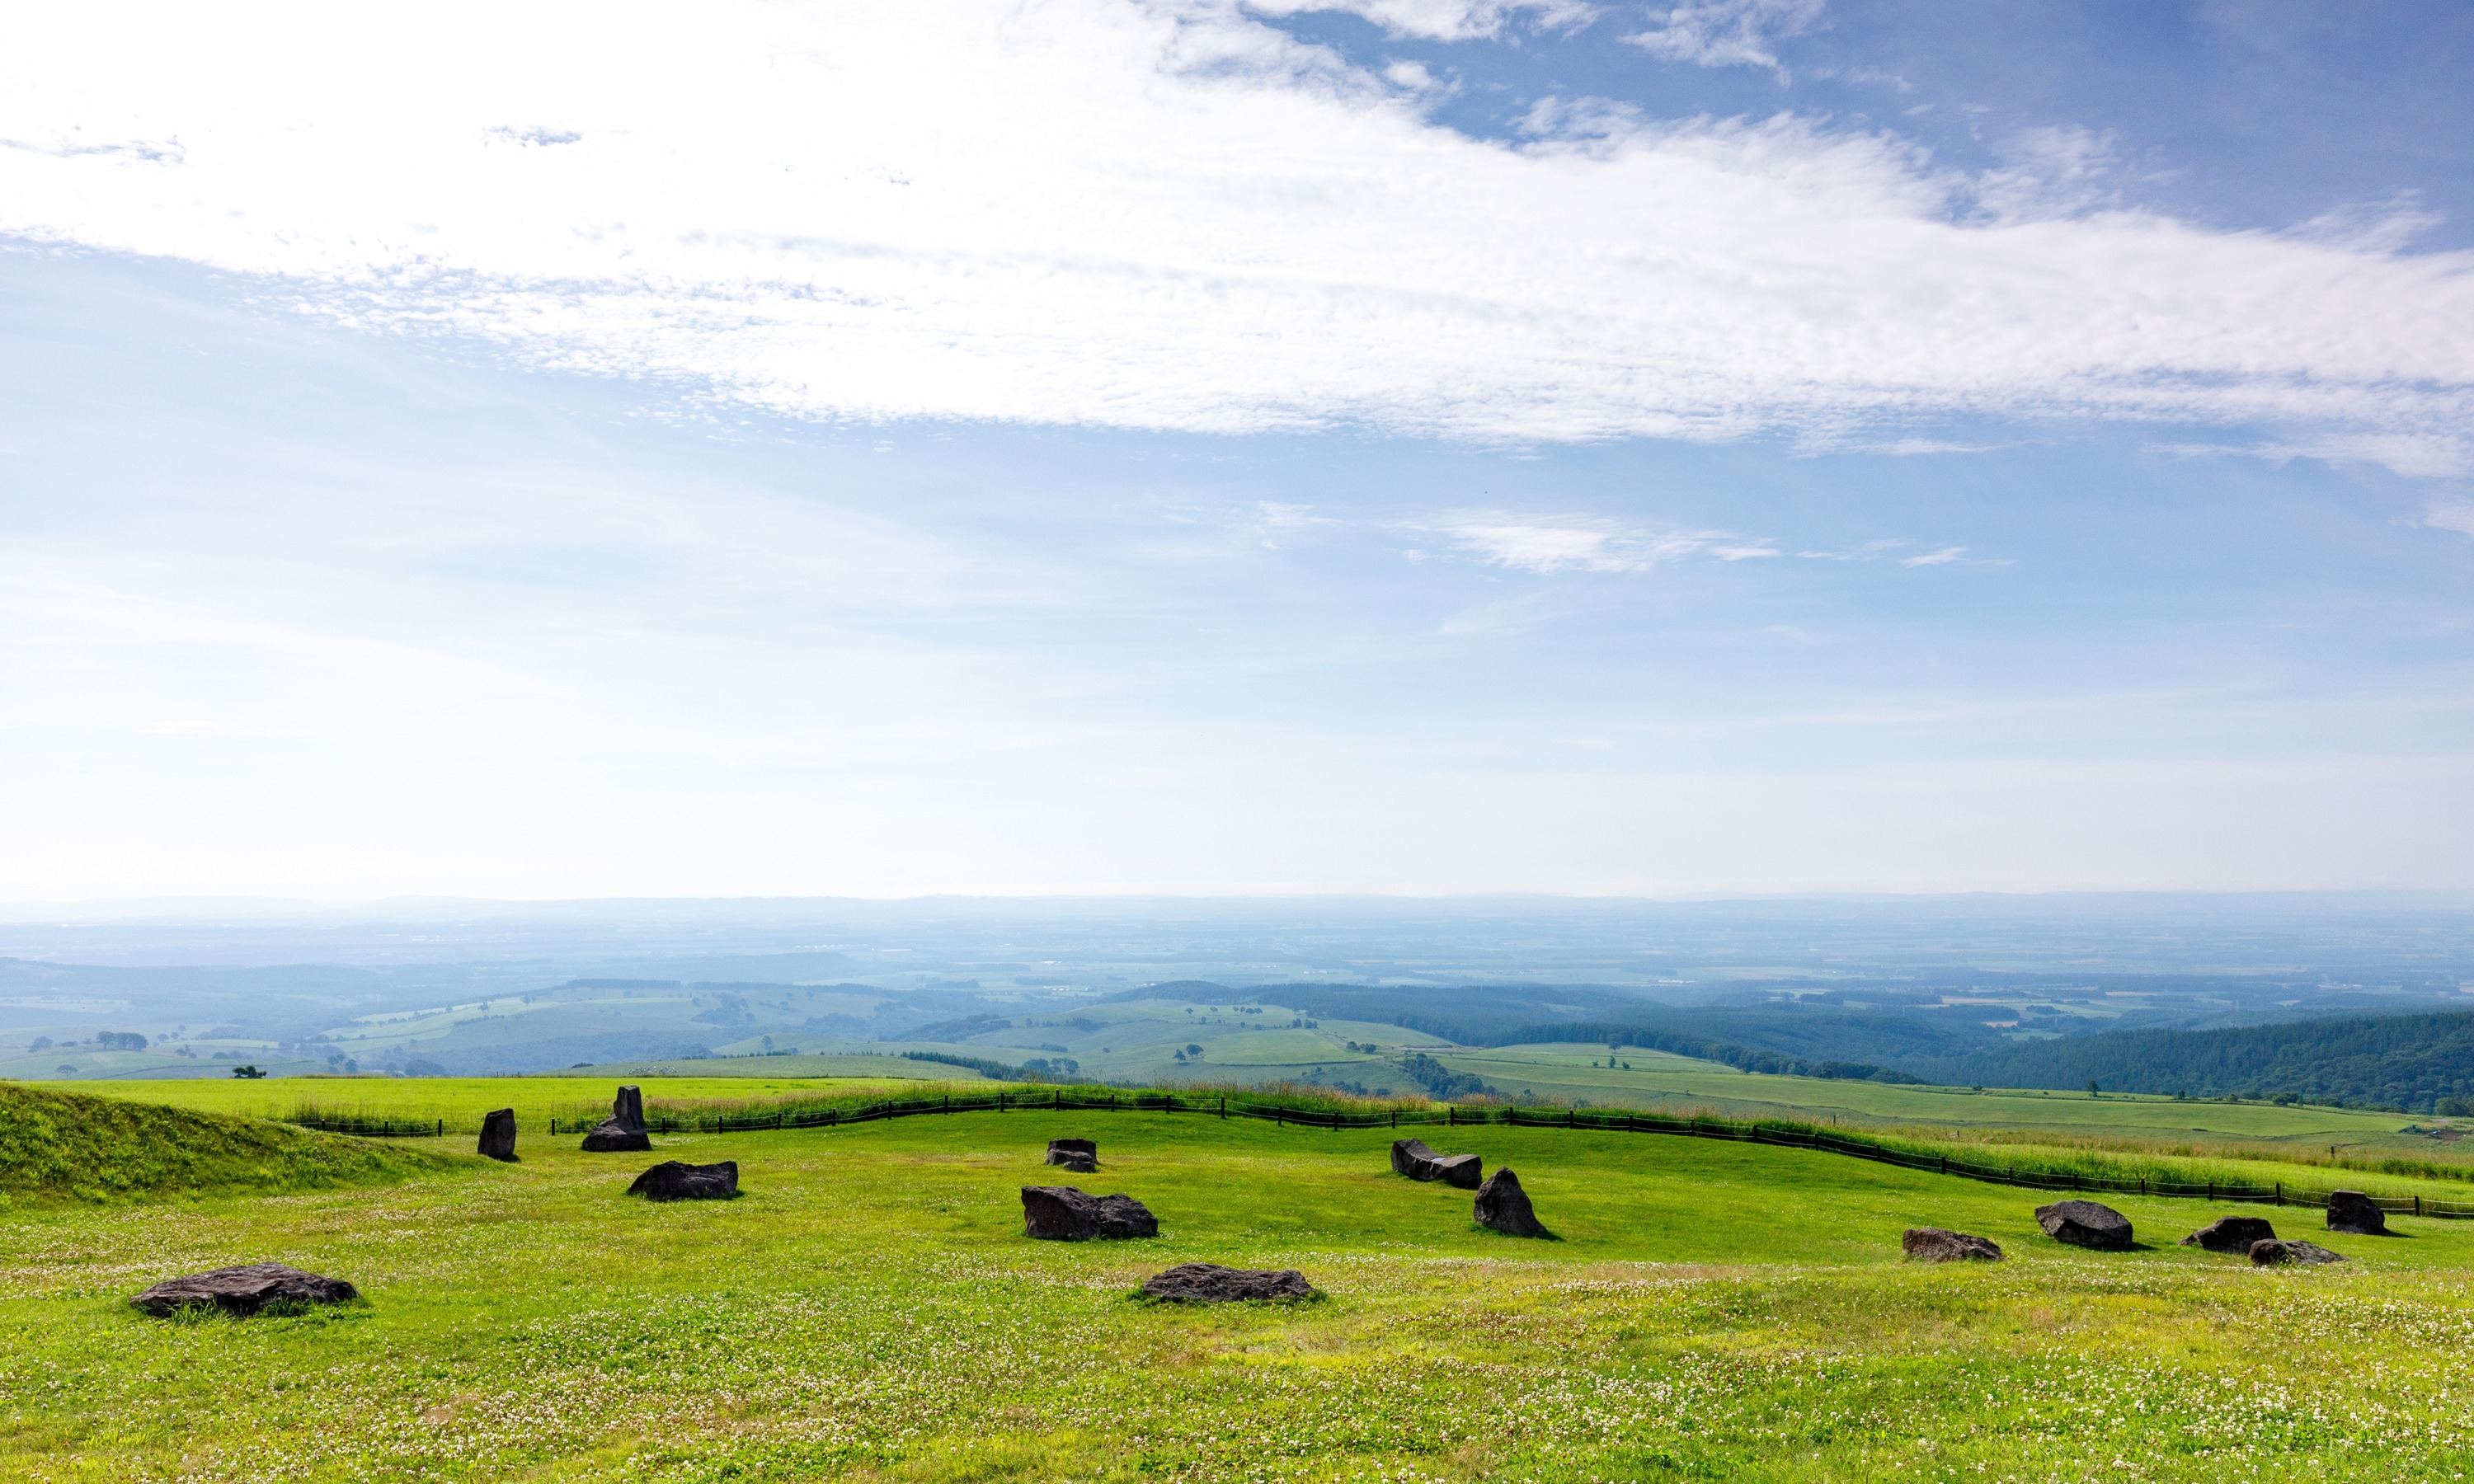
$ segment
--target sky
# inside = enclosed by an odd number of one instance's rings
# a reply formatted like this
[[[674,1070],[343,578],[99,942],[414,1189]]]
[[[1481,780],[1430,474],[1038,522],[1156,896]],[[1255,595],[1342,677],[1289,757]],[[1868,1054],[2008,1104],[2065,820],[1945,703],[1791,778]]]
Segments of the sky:
[[[933,7],[716,2],[700,6],[53,7],[8,20],[0,106],[0,898],[1442,893],[1640,895],[2474,887],[2474,11],[2453,4],[1349,0],[949,0]]]

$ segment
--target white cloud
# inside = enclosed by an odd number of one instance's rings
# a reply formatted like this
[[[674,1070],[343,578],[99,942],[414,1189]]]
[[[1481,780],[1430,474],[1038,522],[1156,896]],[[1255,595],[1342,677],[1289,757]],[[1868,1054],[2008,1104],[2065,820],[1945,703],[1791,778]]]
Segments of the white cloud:
[[[1781,66],[1773,49],[1777,41],[1802,34],[1823,11],[1825,0],[1687,0],[1652,12],[1658,22],[1646,31],[1623,38],[1664,60],[1707,66],[1752,65],[1777,69]]]
[[[1727,533],[1663,530],[1593,517],[1544,520],[1499,515],[1472,515],[1446,521],[1436,528],[1480,559],[1504,566],[1535,572],[1580,571],[1631,574],[1705,553],[1726,561],[1779,555],[1764,544],[1746,544]]]
[[[1576,25],[1597,15],[1599,7],[1575,0],[1247,0],[1245,9],[1258,14],[1280,17],[1312,12],[1352,13],[1384,28],[1390,35],[1442,40],[1467,40],[1494,36],[1516,15],[1526,13],[1539,24],[1552,29]]]
[[[1900,560],[1900,564],[1910,567],[1916,567],[1945,564],[1960,561],[1965,555],[1967,548],[1963,546],[1948,546],[1935,551]]]
[[[2419,525],[2451,531],[2474,537],[2474,499],[2462,496],[2433,497],[2427,504]]]
[[[954,0],[938,6],[707,4],[690,25],[651,5],[548,3],[514,9],[450,1],[420,11],[91,5],[27,11],[0,60],[0,232],[199,262],[265,282],[273,297],[362,327],[478,338],[529,364],[636,377],[783,413],[831,419],[954,419],[1232,432],[1337,424],[1486,442],[1786,434],[1820,444],[1897,438],[1949,417],[2098,418],[2212,423],[2242,439],[2442,473],[2474,463],[2474,253],[2403,253],[2386,241],[2211,230],[2125,209],[1983,212],[2012,180],[1939,173],[1900,140],[1791,120],[1661,124],[1569,108],[1558,131],[1514,147],[1434,126],[1395,87],[1219,0]],[[1352,8],[1406,34],[1482,36],[1515,8],[1391,0]],[[1722,52],[1756,11],[1684,6],[1664,30]],[[2098,172],[2084,140],[2056,138],[2025,170]],[[1772,7],[1749,36],[1773,36],[1798,12]]]

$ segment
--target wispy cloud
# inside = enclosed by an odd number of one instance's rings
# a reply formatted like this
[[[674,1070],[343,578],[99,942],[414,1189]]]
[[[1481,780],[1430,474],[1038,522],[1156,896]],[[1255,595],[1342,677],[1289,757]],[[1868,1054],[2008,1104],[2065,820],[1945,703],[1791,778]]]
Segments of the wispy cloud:
[[[2474,468],[2474,254],[2397,252],[2392,237],[2217,231],[2105,203],[2100,139],[2023,140],[2009,175],[1978,180],[1940,170],[1901,138],[1806,120],[1664,123],[1567,105],[1557,127],[1515,147],[1435,126],[1388,80],[1297,40],[1232,0],[957,0],[932,7],[791,8],[716,0],[685,30],[655,10],[555,0],[515,11],[448,0],[412,26],[382,5],[306,34],[279,14],[103,5],[40,8],[18,21],[1,67],[0,233],[195,261],[257,281],[270,297],[361,327],[494,343],[519,363],[633,377],[769,411],[831,419],[947,419],[1229,432],[1346,425],[1490,443],[1782,433],[1851,443],[1964,417],[2170,420],[2425,473]],[[1693,60],[1768,65],[1808,4],[1668,5],[1646,45]],[[1347,8],[1407,35],[1467,38],[1579,13],[1568,7],[1369,0]],[[343,65],[383,45],[392,66]]]
[[[1961,561],[1966,556],[1967,548],[1963,546],[1948,546],[1929,553],[1900,559],[1900,565],[1917,567],[1946,564]]]
[[[2474,537],[2474,497],[2453,496],[2435,496],[2428,501],[2418,524]]]
[[[1664,60],[1705,66],[1750,65],[1781,70],[1775,44],[1804,32],[1821,14],[1826,0],[1688,0],[1653,11],[1654,25],[1624,39]]]
[[[1352,13],[1380,26],[1392,35],[1442,40],[1470,40],[1497,36],[1516,16],[1525,16],[1544,28],[1559,29],[1583,23],[1600,14],[1601,7],[1577,0],[1248,0],[1244,9],[1262,15],[1282,16],[1312,12]]]
[[[1501,515],[1469,515],[1440,522],[1433,529],[1486,562],[1539,573],[1565,572],[1637,573],[1699,555],[1729,562],[1783,555],[1766,541],[1751,541],[1728,532],[1660,528],[1597,517],[1537,518]]]

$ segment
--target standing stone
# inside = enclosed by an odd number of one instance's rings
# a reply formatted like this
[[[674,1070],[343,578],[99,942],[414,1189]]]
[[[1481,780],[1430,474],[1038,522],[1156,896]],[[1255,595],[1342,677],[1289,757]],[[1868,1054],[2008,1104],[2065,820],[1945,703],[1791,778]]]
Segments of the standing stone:
[[[1037,1239],[1069,1240],[1149,1237],[1157,1236],[1157,1221],[1140,1202],[1120,1193],[1097,1198],[1072,1186],[1025,1186],[1020,1190],[1028,1236]]]
[[[640,1194],[654,1202],[704,1199],[735,1199],[739,1193],[739,1168],[734,1161],[706,1165],[694,1165],[676,1161],[666,1161],[643,1171],[630,1185],[628,1194]]]
[[[1063,1166],[1071,1172],[1089,1173],[1097,1170],[1096,1142],[1081,1138],[1055,1138],[1050,1141],[1045,1159],[1047,1164]]]
[[[2376,1202],[2364,1192],[2349,1190],[2332,1191],[2326,1210],[2326,1229],[2331,1232],[2352,1234],[2386,1234],[2385,1213]]]
[[[1908,1260],[1939,1262],[1975,1260],[2001,1261],[2004,1257],[1997,1243],[1980,1236],[1929,1227],[1906,1229],[1903,1235],[1903,1252]]]
[[[586,1135],[580,1147],[587,1152],[643,1152],[652,1149],[643,1111],[641,1092],[636,1085],[618,1087],[613,1107],[613,1114]]]
[[[2133,1227],[2126,1217],[2110,1208],[2098,1203],[2081,1200],[2068,1200],[2037,1208],[2034,1214],[2041,1228],[2050,1236],[2063,1243],[2099,1250],[2124,1250],[2133,1245]]]
[[[286,1302],[326,1304],[350,1303],[359,1298],[353,1284],[275,1263],[258,1263],[178,1278],[158,1283],[131,1298],[132,1304],[154,1315],[166,1315],[193,1305],[212,1305],[238,1316],[254,1315],[272,1304]]]
[[[2271,1223],[2264,1218],[2248,1216],[2228,1216],[2218,1219],[2180,1240],[2182,1245],[2197,1245],[2212,1253],[2247,1254],[2256,1242],[2276,1240]]]
[[[1141,1291],[1151,1298],[1172,1302],[1211,1303],[1307,1299],[1318,1293],[1298,1270],[1241,1270],[1206,1262],[1179,1264],[1151,1278],[1141,1285]]]
[[[1419,1181],[1440,1181],[1458,1188],[1476,1189],[1482,1181],[1482,1160],[1476,1155],[1440,1155],[1420,1139],[1413,1138],[1395,1141],[1392,1147],[1392,1165],[1395,1172]]]
[[[2247,1252],[2251,1262],[2260,1266],[2292,1264],[2320,1265],[2346,1261],[2341,1255],[2304,1240],[2283,1240],[2268,1239],[2253,1243]]]
[[[501,1109],[485,1114],[478,1140],[478,1154],[506,1162],[515,1162],[517,1129],[514,1109]]]
[[[1500,1167],[1480,1186],[1474,1202],[1473,1217],[1479,1224],[1511,1235],[1529,1237],[1548,1237],[1552,1235],[1536,1218],[1530,1202],[1511,1167]]]

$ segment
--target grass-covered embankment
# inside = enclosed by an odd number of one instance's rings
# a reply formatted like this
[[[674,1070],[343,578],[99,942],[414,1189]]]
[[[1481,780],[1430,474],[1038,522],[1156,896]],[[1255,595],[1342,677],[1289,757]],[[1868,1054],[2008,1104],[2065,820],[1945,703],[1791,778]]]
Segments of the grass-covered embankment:
[[[0,1200],[10,1205],[118,1202],[180,1196],[269,1195],[384,1184],[469,1165],[444,1150],[341,1137],[262,1120],[0,1083]]]
[[[497,1178],[193,1207],[175,1228],[137,1210],[33,1213],[0,1224],[0,1477],[152,1478],[1343,1480],[2057,1478],[2399,1480],[2474,1466],[2474,1425],[2453,1400],[2474,1385],[2474,1224],[2400,1220],[2392,1239],[2327,1236],[2311,1211],[2268,1213],[2354,1259],[2337,1270],[2267,1272],[2173,1242],[2227,1207],[2121,1198],[2145,1245],[2122,1255],[2062,1249],[2033,1227],[2034,1195],[1800,1150],[1682,1138],[1495,1126],[1449,1131],[1443,1143],[1516,1166],[1560,1242],[1516,1242],[1472,1226],[1467,1194],[1390,1175],[1387,1130],[1332,1131],[1184,1115],[1019,1113],[925,1117],[820,1131],[675,1137],[650,1156],[594,1156],[536,1137]],[[289,1318],[167,1325],[130,1312],[124,1294],[166,1274],[273,1256],[359,1283],[366,1306]],[[1016,1187],[1055,1178],[1038,1154],[1060,1134],[1096,1136],[1104,1167],[1084,1187],[1137,1195],[1162,1219],[1156,1241],[1065,1245],[1025,1240]],[[1328,1297],[1296,1307],[1176,1310],[1128,1299],[1140,1277],[1185,1259],[1303,1269]],[[652,1207],[620,1193],[643,1163],[667,1158],[739,1160],[747,1195],[730,1204]],[[1899,1231],[1925,1222],[1989,1234],[2013,1255],[1997,1267],[1914,1268],[1899,1262]]]

